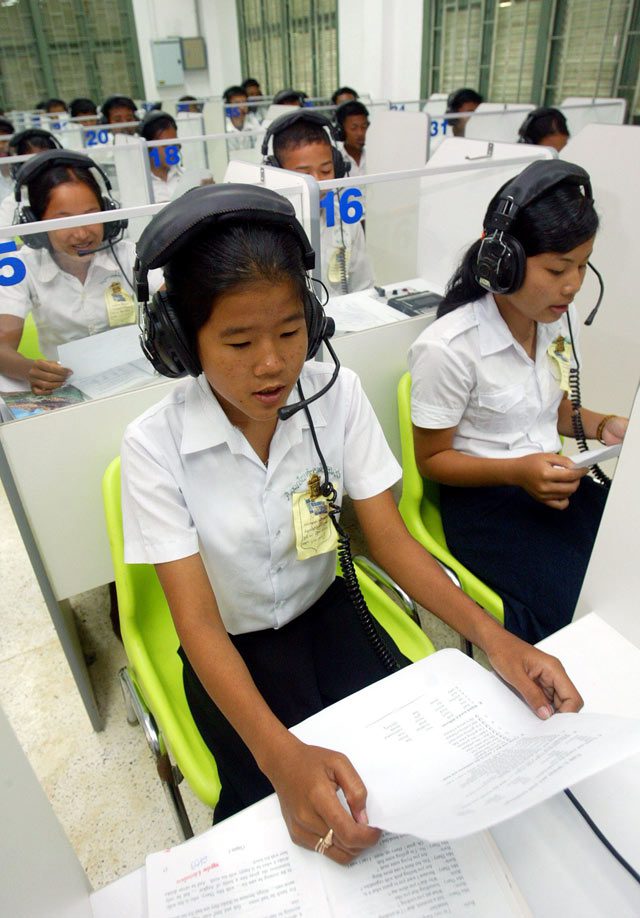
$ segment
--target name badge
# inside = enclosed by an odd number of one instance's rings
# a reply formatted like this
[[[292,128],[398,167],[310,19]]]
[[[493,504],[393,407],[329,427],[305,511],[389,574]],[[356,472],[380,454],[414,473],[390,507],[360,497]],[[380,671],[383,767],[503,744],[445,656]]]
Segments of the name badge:
[[[124,289],[119,281],[113,281],[105,291],[105,301],[107,312],[109,325],[111,328],[133,324],[137,321],[136,303],[132,295]]]
[[[569,340],[563,335],[559,335],[549,346],[547,351],[550,361],[552,374],[562,390],[570,394],[569,375],[573,353],[573,347]]]
[[[300,561],[333,551],[337,548],[337,533],[329,515],[330,506],[327,499],[319,492],[320,480],[318,476],[314,474],[309,478],[307,491],[292,494],[293,516],[294,527],[296,538],[297,557]]]

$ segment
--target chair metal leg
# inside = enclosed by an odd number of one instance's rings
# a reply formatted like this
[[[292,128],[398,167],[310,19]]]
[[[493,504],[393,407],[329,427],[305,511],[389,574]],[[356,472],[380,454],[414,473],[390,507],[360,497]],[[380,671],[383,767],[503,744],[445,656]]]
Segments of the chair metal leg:
[[[119,671],[119,680],[125,706],[126,717],[127,721],[130,725],[135,726],[139,723],[131,698],[131,693],[128,684],[125,680],[124,674],[128,671],[124,668]]]
[[[191,838],[194,834],[179,787],[183,777],[178,767],[171,763],[162,735],[152,714],[147,707],[138,690],[127,668],[122,668],[119,674],[127,708],[133,711],[135,719],[141,726],[156,764],[156,768],[172,812],[179,833],[183,840]]]

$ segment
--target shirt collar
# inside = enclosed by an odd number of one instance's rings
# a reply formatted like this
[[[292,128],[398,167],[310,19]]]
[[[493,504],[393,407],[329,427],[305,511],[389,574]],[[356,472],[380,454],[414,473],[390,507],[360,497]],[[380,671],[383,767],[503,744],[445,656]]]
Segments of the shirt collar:
[[[58,265],[49,251],[45,249],[37,250],[36,256],[39,260],[38,271],[39,280],[43,283],[49,283],[53,281],[62,274],[66,274]],[[95,271],[96,268],[100,268],[110,272],[116,271],[120,274],[120,270],[113,258],[110,250],[103,250],[94,254],[89,269]]]
[[[196,380],[190,380],[185,395],[185,412],[180,451],[183,455],[215,447],[227,443],[233,453],[244,452],[244,436],[229,420],[211,389],[205,375],[201,374]],[[285,437],[291,445],[302,439],[302,431],[310,426],[305,411],[302,409],[284,422],[279,421],[273,438]],[[315,427],[325,427],[327,422],[321,407],[316,402],[308,407]],[[298,389],[294,387],[286,403],[293,404],[299,400]],[[304,386],[306,373],[303,368],[302,380],[306,396],[314,393],[309,391],[309,385]]]
[[[502,317],[492,294],[488,294],[475,303],[475,313],[478,325],[480,352],[483,357],[493,354],[512,346],[517,350],[513,336],[508,326]],[[545,348],[557,335],[562,330],[561,319],[556,322],[548,323],[538,323],[537,332],[537,347],[544,343]]]

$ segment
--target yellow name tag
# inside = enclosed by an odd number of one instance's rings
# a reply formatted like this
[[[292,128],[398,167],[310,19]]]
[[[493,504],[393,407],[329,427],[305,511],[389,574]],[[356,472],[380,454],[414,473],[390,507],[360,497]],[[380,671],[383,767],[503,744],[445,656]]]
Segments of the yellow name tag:
[[[342,264],[344,259],[344,272],[345,278],[348,278],[349,268],[351,257],[351,249],[339,247],[333,250],[330,257],[327,272],[327,276],[329,281],[334,284],[338,284],[342,281],[343,271]]]
[[[136,304],[132,295],[123,288],[120,282],[115,281],[105,290],[105,300],[109,324],[110,328],[133,324],[137,321]]]
[[[564,336],[560,335],[548,346],[547,353],[550,359],[552,373],[558,382],[561,389],[570,394],[569,372],[571,367],[571,360],[573,353],[573,349],[571,344]]]
[[[337,533],[329,514],[329,505],[327,499],[319,493],[319,478],[314,473],[308,481],[309,489],[305,492],[292,494],[294,528],[296,536],[297,559],[302,560],[335,550],[337,546]]]

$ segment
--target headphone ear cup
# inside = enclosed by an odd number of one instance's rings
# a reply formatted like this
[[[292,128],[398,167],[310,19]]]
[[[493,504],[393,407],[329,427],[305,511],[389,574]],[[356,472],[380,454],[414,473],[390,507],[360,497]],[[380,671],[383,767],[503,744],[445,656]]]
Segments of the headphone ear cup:
[[[304,311],[308,337],[307,360],[312,359],[316,355],[323,340],[332,337],[335,331],[335,323],[333,319],[326,316],[322,305],[313,291],[309,289],[305,294]]]
[[[491,235],[483,239],[475,261],[474,272],[477,282],[485,289],[493,293],[504,294],[514,293],[522,286],[526,265],[526,256],[520,242],[514,237],[503,233]]]
[[[339,122],[335,122],[333,130],[333,136],[336,141],[343,142],[345,139],[343,128]]]
[[[103,242],[109,242],[118,238],[126,229],[128,225],[128,220],[123,220],[107,222],[103,224]],[[102,206],[102,211],[111,211],[119,209],[120,204],[107,194],[103,194],[101,198]]]
[[[157,291],[150,303],[145,305],[143,315],[143,334],[141,340],[143,351],[156,370],[163,375],[172,378],[182,377],[188,374],[195,377],[199,376],[202,370],[197,354],[193,354],[181,325],[176,311],[166,290]]]
[[[27,247],[35,249],[45,249],[51,251],[48,233],[36,233],[22,237],[22,240]],[[27,205],[18,205],[18,224],[25,224],[38,221],[31,208]]]
[[[336,147],[332,145],[332,156],[334,171],[334,177],[338,180],[348,174],[350,168],[341,152]]]

